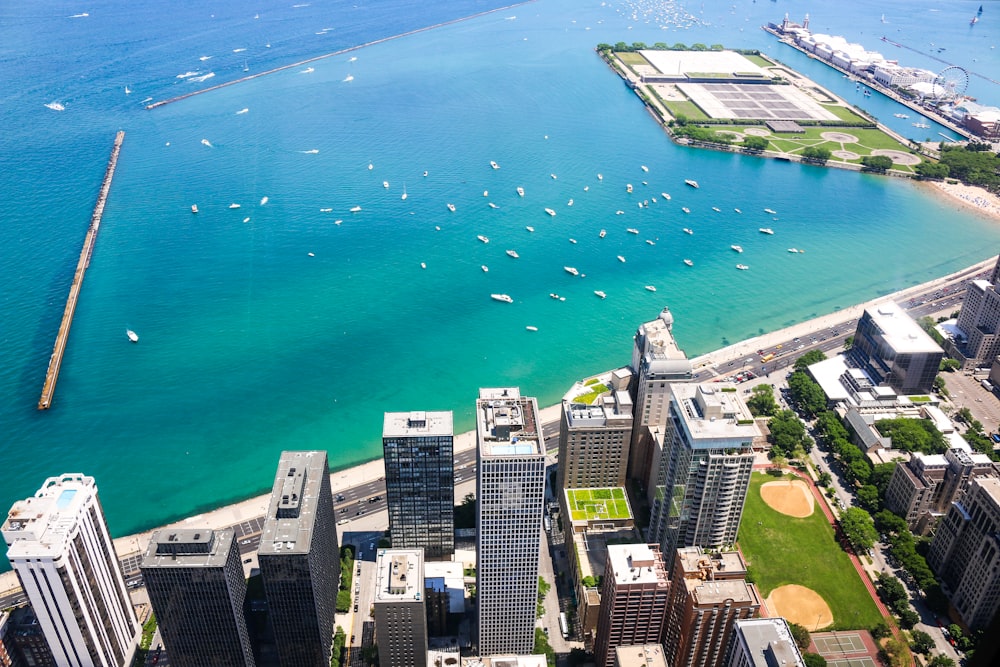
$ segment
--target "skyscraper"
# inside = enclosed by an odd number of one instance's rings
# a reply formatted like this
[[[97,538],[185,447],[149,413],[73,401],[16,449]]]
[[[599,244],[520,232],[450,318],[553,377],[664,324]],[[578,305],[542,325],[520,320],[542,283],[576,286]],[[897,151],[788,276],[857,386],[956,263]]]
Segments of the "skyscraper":
[[[384,413],[383,443],[386,491],[390,535],[393,548],[422,548],[426,559],[448,558],[454,551],[454,478],[453,417],[451,411],[435,412]]]
[[[923,394],[931,392],[944,352],[938,345],[898,304],[887,302],[866,308],[858,323],[851,348],[848,355],[852,363],[864,370],[874,383],[891,387],[899,394]]]
[[[990,366],[1000,353],[1000,275],[1000,257],[992,271],[989,280],[973,280],[968,283],[956,324],[962,335],[958,336],[949,353],[962,361],[965,367]]]
[[[725,383],[670,384],[669,418],[656,479],[656,496],[651,512],[648,539],[659,543],[664,554],[673,553],[674,549],[687,546],[720,547],[733,544],[736,539],[754,461],[754,440],[761,435],[752,415],[734,387]]]
[[[545,455],[535,398],[521,397],[518,388],[481,388],[476,407],[478,458],[477,496],[478,501],[477,540],[478,651],[481,656],[508,654],[530,654],[533,650],[538,588],[538,579],[545,479]]]
[[[927,563],[941,580],[942,588],[966,625],[973,629],[986,627],[1000,608],[1000,547],[997,536],[1000,531],[1000,479],[993,477],[978,477],[972,479],[964,495],[954,502],[939,524],[931,545]]]
[[[8,558],[28,596],[58,667],[118,667],[130,665],[134,656],[140,631],[98,498],[94,478],[75,473],[47,479],[36,496],[14,503],[2,528]]]
[[[233,528],[223,530],[197,529],[159,530],[152,535],[140,566],[150,600],[171,664],[177,667],[254,667],[255,663],[249,639],[243,608],[246,592],[246,584]]]
[[[648,486],[652,462],[652,445],[649,433],[651,427],[665,424],[667,420],[668,384],[690,380],[692,376],[692,366],[685,354],[677,345],[672,335],[673,317],[668,308],[664,308],[656,319],[639,326],[635,335],[631,366],[634,377],[634,423],[629,455],[628,476]]]
[[[334,617],[340,570],[340,562],[327,457],[324,451],[286,451],[281,454],[258,550],[258,560],[278,655],[283,667],[319,667],[328,665],[334,629]]]
[[[670,588],[666,567],[657,545],[629,544],[608,546],[594,653],[597,667],[615,667],[615,649],[620,646],[660,643],[665,627]]]
[[[633,422],[631,397],[624,391],[617,391],[593,405],[563,400],[559,439],[559,459],[557,487],[561,490],[572,488],[624,487]]]
[[[663,642],[668,664],[686,667],[722,667],[735,621],[758,617],[761,601],[755,586],[746,582],[746,565],[738,552],[721,552],[706,554],[699,546],[676,549],[674,563],[670,572],[671,592],[666,629]]]
[[[405,665],[409,667],[425,667],[427,663],[428,641],[422,551],[418,548],[379,550],[377,558],[375,593],[373,605],[376,637],[379,654],[379,662],[383,665]]]

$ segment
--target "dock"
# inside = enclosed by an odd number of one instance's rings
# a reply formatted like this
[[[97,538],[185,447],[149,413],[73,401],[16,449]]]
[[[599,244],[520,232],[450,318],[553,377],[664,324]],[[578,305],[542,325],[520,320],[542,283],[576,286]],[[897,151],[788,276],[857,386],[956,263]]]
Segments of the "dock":
[[[38,405],[38,410],[45,410],[51,406],[62,361],[85,273],[89,265],[97,238],[107,198],[125,134],[124,131],[118,131],[116,135],[99,193],[85,237],[56,338]]]

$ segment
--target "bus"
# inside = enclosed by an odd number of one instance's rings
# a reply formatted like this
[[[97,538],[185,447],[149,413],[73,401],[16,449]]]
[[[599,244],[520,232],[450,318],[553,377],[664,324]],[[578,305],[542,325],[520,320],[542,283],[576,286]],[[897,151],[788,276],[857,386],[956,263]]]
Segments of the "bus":
[[[564,639],[569,639],[570,634],[567,617],[565,612],[561,612],[559,616],[559,623],[561,632]]]

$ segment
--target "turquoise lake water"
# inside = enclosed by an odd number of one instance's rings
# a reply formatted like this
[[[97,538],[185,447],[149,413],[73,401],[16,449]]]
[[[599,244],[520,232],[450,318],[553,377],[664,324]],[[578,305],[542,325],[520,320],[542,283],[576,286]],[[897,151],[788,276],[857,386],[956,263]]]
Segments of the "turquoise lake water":
[[[881,34],[956,62],[973,72],[1000,72],[996,49],[1000,12],[968,27],[978,3],[882,3],[887,24],[863,2],[666,3],[541,0],[319,61],[147,112],[142,104],[324,53],[483,11],[499,4],[467,1],[440,7],[396,1],[278,3],[180,2],[164,15],[161,3],[106,1],[73,11],[54,1],[3,9],[0,56],[10,92],[0,106],[6,132],[0,188],[8,204],[0,235],[0,278],[4,284],[0,376],[0,506],[30,494],[50,475],[78,470],[96,476],[113,533],[125,534],[268,489],[282,449],[326,449],[335,468],[379,457],[383,411],[454,409],[457,430],[469,429],[478,386],[517,385],[544,405],[555,403],[576,378],[628,363],[635,326],[670,305],[679,342],[691,356],[935,277],[996,254],[1000,227],[904,181],[682,148],[671,143],[619,78],[592,51],[597,42],[703,42],[762,49],[871,111],[909,137],[914,129],[891,115],[901,109],[878,95],[865,101],[840,74],[777,42],[757,26],[809,10],[814,30],[845,35],[874,49]],[[114,133],[127,134],[51,411],[35,409],[59,319]],[[973,74],[968,89],[986,103],[1000,103],[997,86]],[[906,50],[897,55],[904,63],[942,69],[943,64]],[[510,294],[513,305],[490,300],[490,293]],[[126,341],[126,326],[140,333],[137,346]]]

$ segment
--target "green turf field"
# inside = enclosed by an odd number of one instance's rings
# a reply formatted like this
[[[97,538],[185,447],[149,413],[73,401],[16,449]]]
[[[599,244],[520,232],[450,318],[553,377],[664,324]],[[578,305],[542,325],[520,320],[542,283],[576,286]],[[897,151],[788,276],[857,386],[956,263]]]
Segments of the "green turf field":
[[[601,519],[622,520],[630,518],[631,514],[625,495],[624,488],[596,488],[594,489],[570,489],[566,491],[570,514],[573,521],[588,521]]]

